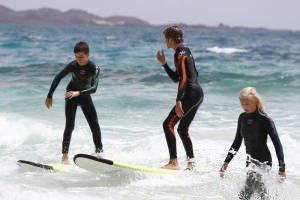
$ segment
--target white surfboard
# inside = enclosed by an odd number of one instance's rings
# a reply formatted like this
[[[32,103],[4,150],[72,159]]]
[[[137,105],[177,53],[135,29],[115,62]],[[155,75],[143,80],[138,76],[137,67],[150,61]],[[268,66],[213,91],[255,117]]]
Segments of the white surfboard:
[[[178,172],[176,171],[178,170],[173,170],[160,168],[150,167],[138,165],[124,163],[107,159],[101,158],[97,158],[97,157],[85,154],[76,154],[73,159],[75,164],[79,167],[92,172],[99,173],[105,173],[114,171],[119,170],[129,170],[147,172],[151,173],[166,174],[170,174]]]

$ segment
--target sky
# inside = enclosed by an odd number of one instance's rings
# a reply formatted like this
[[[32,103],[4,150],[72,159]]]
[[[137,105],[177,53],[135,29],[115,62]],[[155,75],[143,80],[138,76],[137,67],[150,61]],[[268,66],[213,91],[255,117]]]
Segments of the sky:
[[[300,30],[300,0],[150,0],[76,0],[0,0],[0,4],[15,10],[33,9],[45,7],[55,8],[64,11],[71,9],[81,9],[102,17],[117,15],[137,17],[156,25],[174,23],[201,24],[216,26],[220,23],[233,26],[260,27],[275,29],[281,29]]]

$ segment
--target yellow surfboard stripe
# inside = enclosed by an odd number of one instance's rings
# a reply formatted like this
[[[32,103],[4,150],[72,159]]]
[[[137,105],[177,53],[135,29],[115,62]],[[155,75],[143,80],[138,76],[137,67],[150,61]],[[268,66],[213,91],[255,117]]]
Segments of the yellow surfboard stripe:
[[[173,170],[160,168],[156,168],[143,166],[138,165],[128,164],[123,163],[114,161],[113,164],[114,166],[126,169],[140,171],[155,173],[166,174],[170,174],[178,172],[176,171],[178,170]]]
[[[75,166],[71,164],[70,165],[66,164],[45,164],[50,166],[53,167],[53,170],[59,172],[70,171],[75,169]]]

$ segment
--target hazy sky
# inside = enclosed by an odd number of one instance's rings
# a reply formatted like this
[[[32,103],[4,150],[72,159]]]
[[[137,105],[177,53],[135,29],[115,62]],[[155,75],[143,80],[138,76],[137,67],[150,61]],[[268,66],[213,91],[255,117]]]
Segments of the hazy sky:
[[[0,4],[7,6],[15,10],[20,10],[32,8],[50,7],[59,9],[63,11],[73,8],[82,9],[97,15],[102,16],[123,15],[137,17],[147,21],[153,24],[160,24],[180,22],[191,24],[198,24],[217,25],[221,22],[230,25],[234,25],[254,27],[263,27],[277,29],[295,29],[300,30],[300,0],[105,0],[19,0],[0,0]]]

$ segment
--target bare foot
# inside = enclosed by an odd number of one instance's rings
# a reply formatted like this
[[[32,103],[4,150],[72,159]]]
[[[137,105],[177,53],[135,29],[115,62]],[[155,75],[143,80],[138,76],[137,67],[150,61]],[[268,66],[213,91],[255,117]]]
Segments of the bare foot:
[[[178,160],[176,159],[170,159],[169,163],[161,167],[161,168],[175,170],[179,170],[180,168],[178,162]]]
[[[70,165],[71,164],[69,160],[62,160],[61,163],[65,165]]]
[[[68,165],[71,164],[68,158],[68,154],[63,154],[61,163],[64,164]]]

